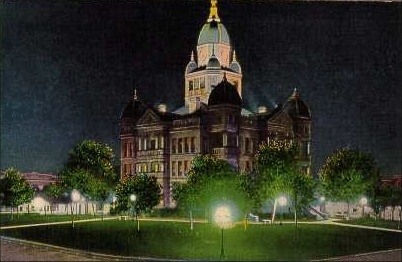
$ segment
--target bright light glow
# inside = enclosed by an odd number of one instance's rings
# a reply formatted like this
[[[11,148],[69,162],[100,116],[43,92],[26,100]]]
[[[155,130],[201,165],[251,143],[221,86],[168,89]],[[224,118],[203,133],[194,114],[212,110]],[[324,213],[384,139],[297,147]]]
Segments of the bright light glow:
[[[365,197],[362,197],[360,200],[360,204],[364,206],[365,205],[367,205],[368,201],[369,200]]]
[[[112,203],[115,203],[117,201],[117,197],[115,196],[113,196],[112,199]]]
[[[325,200],[325,196],[321,196],[320,199],[321,202],[324,202]]]
[[[280,196],[278,199],[278,204],[281,206],[285,206],[287,203],[287,198],[284,196]]]
[[[220,228],[224,229],[232,227],[232,217],[231,212],[228,206],[219,206],[215,211],[213,218],[215,222]]]
[[[131,194],[130,197],[130,201],[135,202],[137,198],[138,197],[134,194]]]
[[[71,193],[71,201],[74,202],[78,202],[80,200],[81,196],[80,192],[78,190],[74,189],[73,189]]]

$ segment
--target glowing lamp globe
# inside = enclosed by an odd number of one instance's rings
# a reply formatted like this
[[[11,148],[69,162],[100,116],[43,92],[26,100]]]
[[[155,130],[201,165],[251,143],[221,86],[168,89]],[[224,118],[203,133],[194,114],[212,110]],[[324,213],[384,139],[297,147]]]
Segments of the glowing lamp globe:
[[[130,201],[135,202],[137,198],[135,194],[131,194],[130,197]]]
[[[285,206],[287,204],[287,200],[286,197],[282,196],[281,195],[278,199],[278,204],[281,206]]]
[[[232,227],[232,216],[229,207],[225,206],[219,206],[215,211],[213,218],[215,222],[220,228],[225,229]]]
[[[363,205],[367,205],[368,201],[369,200],[365,197],[362,197],[360,200],[360,204]]]
[[[81,196],[80,192],[78,190],[74,189],[73,189],[71,193],[71,201],[74,202],[78,202],[80,200]]]

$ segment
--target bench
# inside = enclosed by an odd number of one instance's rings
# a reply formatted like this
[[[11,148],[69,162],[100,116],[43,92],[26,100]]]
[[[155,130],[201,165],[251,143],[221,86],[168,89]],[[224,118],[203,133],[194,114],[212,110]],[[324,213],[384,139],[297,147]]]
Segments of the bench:
[[[270,224],[273,222],[269,219],[262,219],[263,224]]]

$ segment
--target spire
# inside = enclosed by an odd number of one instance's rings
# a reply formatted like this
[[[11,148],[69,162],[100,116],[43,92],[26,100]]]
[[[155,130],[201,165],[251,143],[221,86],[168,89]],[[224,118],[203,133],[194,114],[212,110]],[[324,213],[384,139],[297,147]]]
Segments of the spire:
[[[296,99],[300,97],[300,95],[297,89],[298,88],[294,88],[293,94],[292,94],[291,98],[292,98]]]
[[[137,91],[136,87],[135,89],[134,87],[134,94],[133,98],[134,100],[138,100]]]
[[[237,62],[236,53],[234,49],[233,54],[233,62]]]
[[[220,19],[218,15],[217,2],[217,0],[211,0],[210,14],[209,15],[207,22],[216,21],[216,22],[220,22]]]
[[[195,52],[191,51],[191,62],[194,62],[194,53]]]

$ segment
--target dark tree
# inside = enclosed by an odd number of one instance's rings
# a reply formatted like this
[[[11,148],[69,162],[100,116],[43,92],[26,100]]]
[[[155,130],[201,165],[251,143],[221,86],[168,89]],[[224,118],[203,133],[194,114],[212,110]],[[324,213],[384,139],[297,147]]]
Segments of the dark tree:
[[[117,203],[116,210],[122,212],[131,210],[134,203],[136,211],[140,213],[150,211],[154,207],[159,204],[161,197],[161,187],[157,182],[156,177],[145,174],[139,174],[134,176],[126,178],[117,185],[116,191]],[[137,197],[135,203],[130,202],[130,195],[133,194]]]

